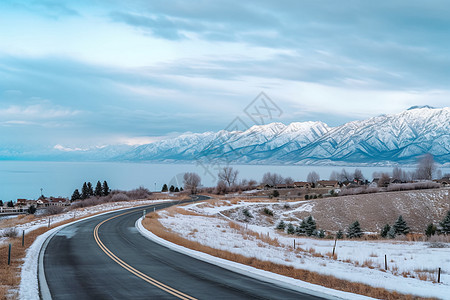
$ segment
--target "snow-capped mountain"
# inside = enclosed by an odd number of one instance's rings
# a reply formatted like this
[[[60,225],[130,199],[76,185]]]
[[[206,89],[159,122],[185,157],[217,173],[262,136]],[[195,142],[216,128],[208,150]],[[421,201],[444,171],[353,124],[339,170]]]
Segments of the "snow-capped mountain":
[[[353,163],[374,164],[398,162],[403,163],[411,163],[416,161],[417,157],[428,152],[433,154],[438,162],[445,163],[450,162],[450,108],[437,109],[426,106],[424,107],[413,107],[401,113],[393,115],[382,115],[365,120],[351,122],[332,128],[322,122],[298,122],[287,125],[276,123],[252,127],[245,131],[226,131],[184,134],[178,137],[140,146],[121,149],[122,151],[112,151],[115,155],[105,157],[110,160],[183,162],[199,160],[213,161],[217,160],[231,163],[274,164],[321,163]],[[106,149],[102,149],[102,154],[109,153]]]

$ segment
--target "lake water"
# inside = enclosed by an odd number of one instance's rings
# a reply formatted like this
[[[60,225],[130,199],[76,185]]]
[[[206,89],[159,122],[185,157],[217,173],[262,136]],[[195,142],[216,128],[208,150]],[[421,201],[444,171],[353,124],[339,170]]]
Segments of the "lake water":
[[[70,197],[75,188],[81,189],[83,182],[90,181],[95,185],[98,180],[106,180],[111,189],[120,189],[127,190],[143,186],[153,191],[160,190],[163,184],[182,186],[182,174],[186,172],[195,172],[201,175],[203,186],[214,186],[217,180],[218,167],[210,165],[182,164],[129,163],[97,162],[32,162],[0,161],[0,199],[4,201],[15,200],[19,198],[35,199],[39,197],[42,187],[44,196],[57,196]],[[291,177],[297,181],[305,181],[308,173],[312,171],[318,172],[322,179],[328,179],[330,174],[333,170],[338,171],[342,170],[343,166],[284,166],[262,165],[236,165],[235,168],[239,170],[239,178],[253,179],[260,181],[265,172],[275,172],[287,177]],[[370,179],[374,171],[390,172],[392,167],[358,167],[363,173],[365,177]],[[442,169],[442,173],[450,173],[450,168]],[[353,171],[355,167],[345,167],[349,171]],[[408,171],[412,168],[403,168]]]

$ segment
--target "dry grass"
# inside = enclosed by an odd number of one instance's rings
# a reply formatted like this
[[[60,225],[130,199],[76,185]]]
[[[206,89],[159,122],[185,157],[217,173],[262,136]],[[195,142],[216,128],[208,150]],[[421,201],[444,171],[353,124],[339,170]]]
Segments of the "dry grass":
[[[143,221],[144,227],[151,231],[156,235],[171,242],[194,250],[199,251],[221,258],[251,266],[260,269],[312,283],[339,290],[368,296],[374,298],[391,300],[396,299],[422,299],[411,295],[400,294],[395,292],[391,292],[381,288],[376,288],[365,284],[346,281],[332,276],[320,274],[305,270],[297,269],[291,266],[280,265],[275,263],[241,255],[222,250],[212,248],[184,238],[164,227],[158,220],[158,214],[153,213],[148,215]],[[315,250],[311,248],[308,250],[315,254]],[[233,227],[237,230],[239,228]]]

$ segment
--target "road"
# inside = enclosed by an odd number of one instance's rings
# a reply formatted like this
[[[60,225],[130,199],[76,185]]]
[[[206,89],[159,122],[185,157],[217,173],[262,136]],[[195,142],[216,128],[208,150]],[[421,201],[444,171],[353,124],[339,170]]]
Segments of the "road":
[[[318,297],[294,291],[248,277],[190,257],[171,250],[147,239],[140,234],[135,227],[136,220],[142,216],[142,208],[110,213],[69,225],[52,237],[44,251],[43,260],[44,273],[50,294],[53,299],[205,299],[322,299]],[[147,211],[166,207],[172,204],[167,203],[145,207]]]

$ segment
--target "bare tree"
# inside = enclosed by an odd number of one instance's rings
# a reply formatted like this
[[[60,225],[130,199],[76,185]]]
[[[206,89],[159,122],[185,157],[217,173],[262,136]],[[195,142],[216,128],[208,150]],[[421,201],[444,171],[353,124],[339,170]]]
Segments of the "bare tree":
[[[365,178],[361,170],[359,169],[355,169],[353,176],[354,180],[358,181],[362,181],[366,179]]]
[[[320,180],[320,176],[317,172],[313,171],[311,172],[307,175],[307,182],[316,184],[318,180],[319,181]]]
[[[436,169],[436,166],[434,160],[433,155],[429,153],[427,153],[420,158],[416,171],[416,177],[417,179],[426,180],[431,180]]]
[[[187,172],[189,173],[185,173],[183,177],[184,181],[184,189],[188,191],[190,191],[191,194],[196,194],[198,188],[201,182],[201,179],[199,175],[195,173],[193,173]]]
[[[403,176],[402,172],[403,173],[402,169],[397,166],[393,168],[392,175],[392,179],[397,180],[403,180]]]
[[[332,171],[329,177],[329,180],[333,180],[337,181],[339,180],[339,176],[338,172],[334,171]]]
[[[389,174],[385,173],[382,173],[381,176],[378,181],[378,187],[387,187],[389,184],[391,179]]]
[[[348,173],[345,169],[342,169],[341,173],[339,175],[339,181],[343,182],[348,181],[348,182],[353,180],[352,176],[353,178],[352,174]]]
[[[294,183],[294,180],[290,177],[286,177],[285,179],[284,177],[284,182],[285,184],[290,185]]]
[[[271,186],[275,186],[279,184],[282,184],[284,180],[282,176],[276,173],[272,173],[268,172],[264,174],[262,180],[262,184]]]
[[[226,183],[228,186],[229,187],[236,184],[237,177],[239,172],[238,170],[235,170],[231,167],[224,167],[218,174],[219,179]]]

